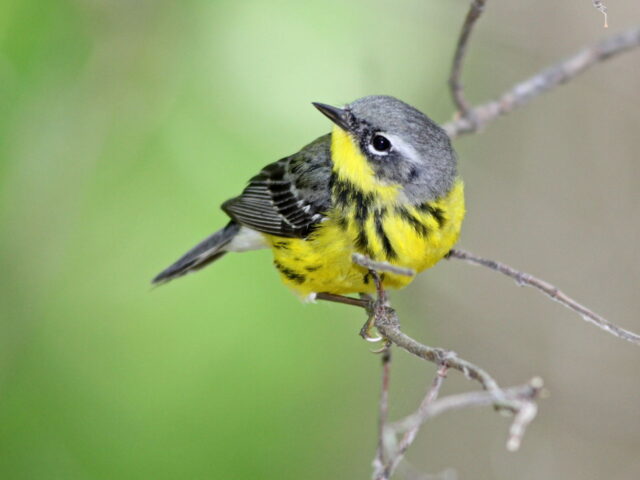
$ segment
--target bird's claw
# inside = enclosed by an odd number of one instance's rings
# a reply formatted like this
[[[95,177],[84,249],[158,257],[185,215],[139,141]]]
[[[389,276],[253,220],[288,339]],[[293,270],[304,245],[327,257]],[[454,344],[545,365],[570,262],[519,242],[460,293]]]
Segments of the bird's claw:
[[[372,335],[371,333],[375,328],[374,321],[375,317],[371,316],[363,326],[360,331],[360,336],[365,340],[372,343],[376,343],[384,340],[384,337],[377,335]]]
[[[378,335],[378,336],[373,337],[371,336],[364,336],[363,338],[367,341],[372,343],[376,343],[381,341],[384,340],[384,337]]]
[[[377,298],[365,293],[360,293],[360,298],[368,303],[366,309],[368,316],[368,320],[363,326],[360,331],[360,336],[365,340],[372,343],[376,343],[384,341],[383,347],[377,350],[372,351],[372,353],[382,353],[388,349],[390,344],[386,338],[379,334],[373,335],[371,333],[375,328],[376,319],[378,315],[387,305],[387,297],[377,272],[371,269],[369,273],[373,276],[376,286]]]
[[[385,338],[385,340],[382,347],[378,349],[374,350],[371,350],[371,353],[376,354],[383,354],[388,351],[391,345],[391,343],[387,340]]]

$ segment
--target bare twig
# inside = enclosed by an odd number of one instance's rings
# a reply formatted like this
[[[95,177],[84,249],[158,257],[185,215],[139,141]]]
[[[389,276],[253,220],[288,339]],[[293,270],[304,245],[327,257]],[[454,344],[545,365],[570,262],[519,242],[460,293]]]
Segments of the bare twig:
[[[384,338],[382,386],[379,407],[379,438],[375,457],[373,463],[375,480],[388,480],[399,464],[402,458],[412,443],[421,425],[428,419],[448,410],[470,406],[492,405],[496,408],[515,415],[507,445],[509,449],[517,449],[519,445],[526,426],[533,420],[537,411],[534,401],[542,385],[542,381],[538,379],[525,387],[503,390],[487,372],[475,365],[458,357],[454,352],[427,346],[418,342],[401,331],[397,314],[388,304],[379,273],[374,270],[370,270],[376,285],[378,295],[376,299],[357,299],[331,294],[317,294],[317,299],[331,301],[361,307],[367,312],[369,319],[363,328],[366,332],[373,325]],[[435,363],[439,366],[439,372],[429,391],[416,412],[403,420],[389,426],[387,421],[390,367],[390,344],[394,344],[400,348],[425,360]],[[436,400],[446,373],[449,368],[462,372],[467,378],[478,381],[486,391],[448,397],[441,400]],[[394,449],[386,448],[388,436],[393,436]],[[363,264],[369,266],[376,264],[365,257]],[[397,435],[402,435],[400,442],[395,446]]]
[[[420,424],[416,424],[414,427],[407,429],[395,450],[389,454],[389,459],[384,469],[379,477],[373,477],[382,480],[390,478],[393,474],[398,466],[404,455],[413,442],[420,428]],[[437,399],[448,369],[445,364],[439,368],[433,381],[418,409],[418,413],[425,412],[432,403]],[[395,440],[397,432],[393,431],[392,434]]]
[[[593,6],[603,14],[604,18],[604,28],[608,28],[608,18],[607,13],[608,9],[607,8],[601,0],[593,0]]]
[[[391,348],[386,348],[382,355],[382,379],[379,406],[379,435],[376,455],[373,463],[374,471],[374,479],[383,474],[386,461],[385,458],[385,443],[384,439],[387,426],[388,414],[388,404],[390,377],[391,357]]]
[[[527,103],[534,98],[570,80],[598,63],[640,46],[640,27],[635,27],[624,32],[607,38],[592,46],[584,49],[573,56],[544,70],[528,79],[516,85],[497,99],[475,107],[468,111],[468,115],[463,116],[448,123],[443,126],[451,138],[466,134],[475,132],[500,116],[507,114]]]
[[[377,480],[388,480],[398,466],[404,454],[413,441],[421,426],[430,419],[448,411],[474,407],[480,407],[494,405],[495,399],[490,392],[480,391],[448,396],[438,400],[437,395],[442,385],[443,377],[440,370],[427,395],[417,411],[401,420],[388,425],[386,435],[389,453],[389,459],[383,470],[373,477]],[[527,384],[521,386],[508,388],[503,390],[504,397],[511,403],[517,406],[514,418],[510,427],[506,446],[509,451],[515,451],[519,449],[521,441],[527,427],[535,417],[537,413],[537,406],[535,402],[542,390],[543,384],[540,378],[536,377]],[[395,442],[398,435],[404,435],[396,447]]]
[[[448,396],[433,402],[422,409],[388,426],[398,432],[405,432],[417,428],[431,418],[450,410],[472,407],[489,406],[495,404],[495,399],[490,392],[479,391]],[[543,386],[541,378],[536,377],[527,384],[517,387],[513,387],[502,390],[505,399],[512,404],[518,406],[510,431],[508,442],[517,448],[516,442],[521,438],[525,428],[535,416],[535,410],[530,409],[528,405],[538,398]]]
[[[418,357],[438,365],[445,365],[449,368],[456,370],[464,374],[468,378],[478,381],[485,389],[496,394],[496,400],[499,404],[503,399],[499,397],[501,391],[496,381],[485,371],[479,367],[457,356],[455,352],[423,345],[401,331],[397,315],[393,309],[386,307],[383,311],[375,320],[375,325],[378,331],[389,341],[406,351]]]
[[[370,270],[380,272],[386,272],[404,276],[412,276],[416,274],[414,270],[393,265],[387,262],[376,261],[364,255],[357,253],[353,253],[352,258],[354,263]]]
[[[376,283],[378,296],[376,300],[358,299],[325,293],[318,294],[316,298],[360,307],[367,311],[370,318],[361,331],[366,339],[373,340],[367,334],[373,325],[384,338],[383,376],[379,410],[379,439],[374,465],[374,479],[388,480],[399,464],[423,423],[429,419],[446,411],[468,407],[492,405],[497,408],[514,414],[506,448],[511,451],[518,449],[527,426],[536,417],[537,409],[536,400],[542,388],[542,380],[536,377],[527,385],[502,390],[493,378],[483,369],[459,357],[453,352],[423,345],[401,331],[396,312],[389,306],[378,271],[410,276],[415,272],[355,254],[353,262],[370,270]],[[640,45],[640,26],[606,39],[543,71],[516,85],[497,99],[473,108],[466,99],[461,81],[463,63],[471,33],[484,8],[486,0],[473,0],[460,33],[449,79],[452,98],[458,110],[457,118],[443,126],[451,138],[464,134],[476,132],[493,120],[512,111],[545,92],[570,80],[594,65]],[[439,373],[417,411],[399,422],[388,424],[388,404],[390,364],[389,344],[393,344],[414,355],[439,365]],[[485,259],[461,250],[452,250],[448,256],[493,269],[510,277],[520,284],[533,287],[581,315],[585,320],[618,337],[640,345],[640,336],[614,325],[569,297],[550,284],[499,262]],[[478,381],[485,390],[437,399],[447,369],[459,370],[468,378]],[[607,10],[602,1],[593,0],[594,7],[603,13],[607,27]],[[387,443],[392,443],[394,448],[387,448]],[[403,436],[398,443],[398,434]],[[389,435],[393,441],[387,442]]]
[[[522,399],[522,405],[516,414],[509,431],[509,437],[506,446],[507,450],[512,451],[517,451],[521,444],[525,431],[528,426],[536,417],[538,409],[537,404],[531,399],[526,399]],[[542,384],[542,380],[538,378],[534,378],[530,384],[534,390],[540,391]]]
[[[401,331],[397,315],[392,308],[380,305],[374,317],[374,325],[385,338],[402,349],[420,358],[439,365],[443,364],[462,373],[468,378],[478,381],[484,388],[490,391],[500,391],[498,385],[489,374],[477,366],[458,357],[454,352],[421,344]],[[369,301],[332,294],[322,293],[316,295],[316,299],[357,306],[369,311],[373,308]]]
[[[542,292],[552,299],[577,313],[586,321],[615,336],[640,346],[640,335],[624,329],[610,322],[573,299],[561,291],[556,287],[545,281],[537,278],[527,273],[519,271],[503,263],[483,258],[466,251],[458,249],[454,249],[448,254],[447,258],[454,258],[462,260],[475,265],[483,266],[503,274],[515,280],[518,285],[530,286]]]
[[[459,36],[453,61],[449,79],[449,85],[453,101],[462,117],[469,117],[471,105],[466,99],[464,94],[464,90],[460,80],[463,66],[463,61],[471,33],[475,24],[481,15],[485,6],[486,0],[473,0],[464,22],[462,29]]]
[[[374,324],[376,328],[385,339],[400,348],[418,357],[441,366],[456,370],[464,374],[468,378],[479,382],[483,388],[490,392],[494,397],[496,407],[502,408],[513,411],[517,409],[504,398],[501,390],[497,383],[486,371],[474,364],[457,356],[455,352],[422,344],[401,331],[399,321],[395,310],[388,306],[377,303],[374,310],[371,302],[330,294],[317,294],[317,299],[361,307],[370,312],[374,311]]]

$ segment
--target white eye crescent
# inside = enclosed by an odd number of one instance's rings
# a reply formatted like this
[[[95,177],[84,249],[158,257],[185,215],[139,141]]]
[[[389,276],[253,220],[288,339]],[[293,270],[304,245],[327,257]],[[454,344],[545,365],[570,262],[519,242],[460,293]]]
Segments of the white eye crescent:
[[[376,155],[387,155],[392,147],[391,141],[385,136],[379,133],[373,135],[368,146],[370,152]]]

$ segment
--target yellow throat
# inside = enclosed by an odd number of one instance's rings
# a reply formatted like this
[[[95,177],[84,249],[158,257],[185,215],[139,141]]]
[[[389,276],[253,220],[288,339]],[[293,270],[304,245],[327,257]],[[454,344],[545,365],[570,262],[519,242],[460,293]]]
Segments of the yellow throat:
[[[432,266],[445,256],[457,241],[465,212],[462,180],[457,179],[448,194],[441,198],[415,205],[404,202],[401,185],[385,185],[378,180],[367,160],[349,134],[336,126],[332,134],[331,153],[334,175],[332,190],[333,207],[327,214],[327,218],[306,240],[267,236],[273,250],[275,263],[285,284],[303,296],[319,292],[341,294],[374,292],[375,288],[367,270],[352,263],[352,254],[358,252],[377,260],[412,269],[417,273]],[[412,281],[413,277],[384,274],[384,287],[401,288]]]

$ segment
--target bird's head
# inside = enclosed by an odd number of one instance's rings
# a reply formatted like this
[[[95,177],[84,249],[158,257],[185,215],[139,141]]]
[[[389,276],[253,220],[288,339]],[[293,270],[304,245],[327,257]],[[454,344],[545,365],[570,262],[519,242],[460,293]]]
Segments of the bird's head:
[[[315,107],[335,123],[332,135],[332,158],[336,172],[365,190],[379,186],[390,186],[401,187],[408,200],[424,201],[442,197],[449,192],[456,178],[456,157],[446,132],[417,109],[393,97],[387,96],[367,96],[350,103],[343,108],[339,108],[315,102]]]

